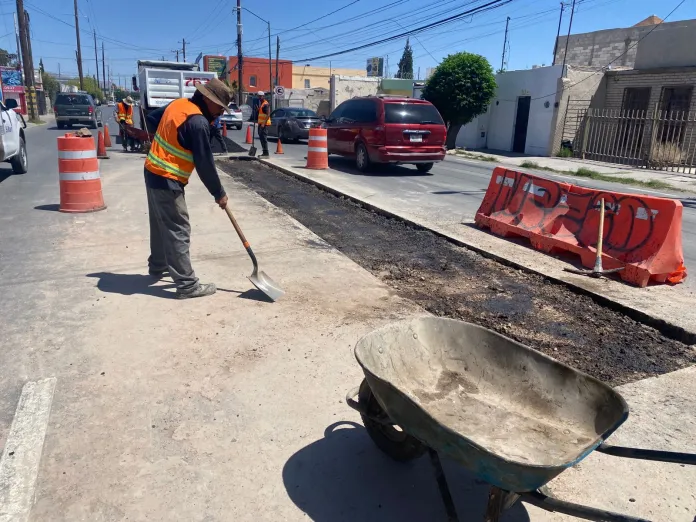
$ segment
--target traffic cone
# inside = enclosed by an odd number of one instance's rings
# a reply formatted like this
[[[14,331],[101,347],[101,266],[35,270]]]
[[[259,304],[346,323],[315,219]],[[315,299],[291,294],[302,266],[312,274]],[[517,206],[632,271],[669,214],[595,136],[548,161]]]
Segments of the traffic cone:
[[[277,147],[275,153],[276,154],[284,154],[281,140],[278,137],[277,142]]]
[[[104,140],[104,137],[101,131],[98,131],[97,157],[100,159],[109,159],[109,157],[106,152]]]
[[[109,131],[108,126],[104,126],[104,138],[105,146],[110,148],[112,145]]]
[[[225,124],[223,124],[222,127],[222,136],[226,138],[227,138],[228,133],[227,129],[227,125]]]
[[[246,144],[252,144],[252,133],[251,126],[248,126],[247,129],[246,140]]]

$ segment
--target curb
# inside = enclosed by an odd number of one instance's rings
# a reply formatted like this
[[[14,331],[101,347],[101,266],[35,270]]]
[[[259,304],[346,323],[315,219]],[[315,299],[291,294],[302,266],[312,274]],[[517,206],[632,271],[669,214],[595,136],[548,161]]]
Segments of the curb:
[[[583,287],[518,263],[512,259],[496,254],[474,244],[461,240],[417,222],[393,213],[354,196],[348,194],[282,166],[269,161],[255,159],[267,166],[299,180],[313,185],[336,196],[342,197],[351,201],[366,209],[405,223],[419,230],[428,231],[456,245],[467,249],[505,265],[525,272],[534,274],[556,284],[562,285],[577,294],[587,296],[600,305],[623,314],[639,323],[649,326],[657,330],[666,337],[683,343],[687,345],[696,345],[696,333],[640,310],[618,302],[608,297]],[[229,160],[242,159],[231,157]]]

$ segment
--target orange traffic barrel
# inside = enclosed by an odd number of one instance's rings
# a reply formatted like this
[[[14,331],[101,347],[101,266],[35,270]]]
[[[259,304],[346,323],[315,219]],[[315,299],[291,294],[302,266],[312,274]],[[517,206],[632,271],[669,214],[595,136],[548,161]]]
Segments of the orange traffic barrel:
[[[328,167],[327,130],[322,128],[313,128],[309,130],[307,162],[306,168],[313,169],[327,169]]]
[[[103,198],[98,159],[93,137],[80,137],[66,133],[64,137],[58,137],[58,151],[60,198],[59,211],[64,212],[91,212],[106,209]]]

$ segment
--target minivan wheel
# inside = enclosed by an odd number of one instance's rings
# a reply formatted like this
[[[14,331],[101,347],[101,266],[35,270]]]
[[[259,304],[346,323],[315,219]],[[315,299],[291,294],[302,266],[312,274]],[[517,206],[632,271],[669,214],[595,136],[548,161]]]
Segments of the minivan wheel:
[[[63,129],[65,126],[65,124],[61,122],[57,122],[57,128],[59,129]]]
[[[367,149],[363,143],[359,143],[356,148],[356,165],[358,170],[362,172],[366,172],[370,169],[371,165]]]
[[[418,163],[420,164],[416,164],[416,167],[419,172],[423,173],[427,173],[433,168],[434,164],[435,163]]]

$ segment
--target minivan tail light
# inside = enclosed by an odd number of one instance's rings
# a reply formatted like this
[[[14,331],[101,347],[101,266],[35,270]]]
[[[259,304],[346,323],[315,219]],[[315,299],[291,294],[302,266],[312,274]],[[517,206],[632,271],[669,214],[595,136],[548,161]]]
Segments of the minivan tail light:
[[[386,136],[385,127],[381,125],[379,125],[374,128],[374,137],[376,144],[381,145],[386,145]]]
[[[93,113],[93,109],[90,105],[90,107],[88,107],[88,113],[91,114]]]

